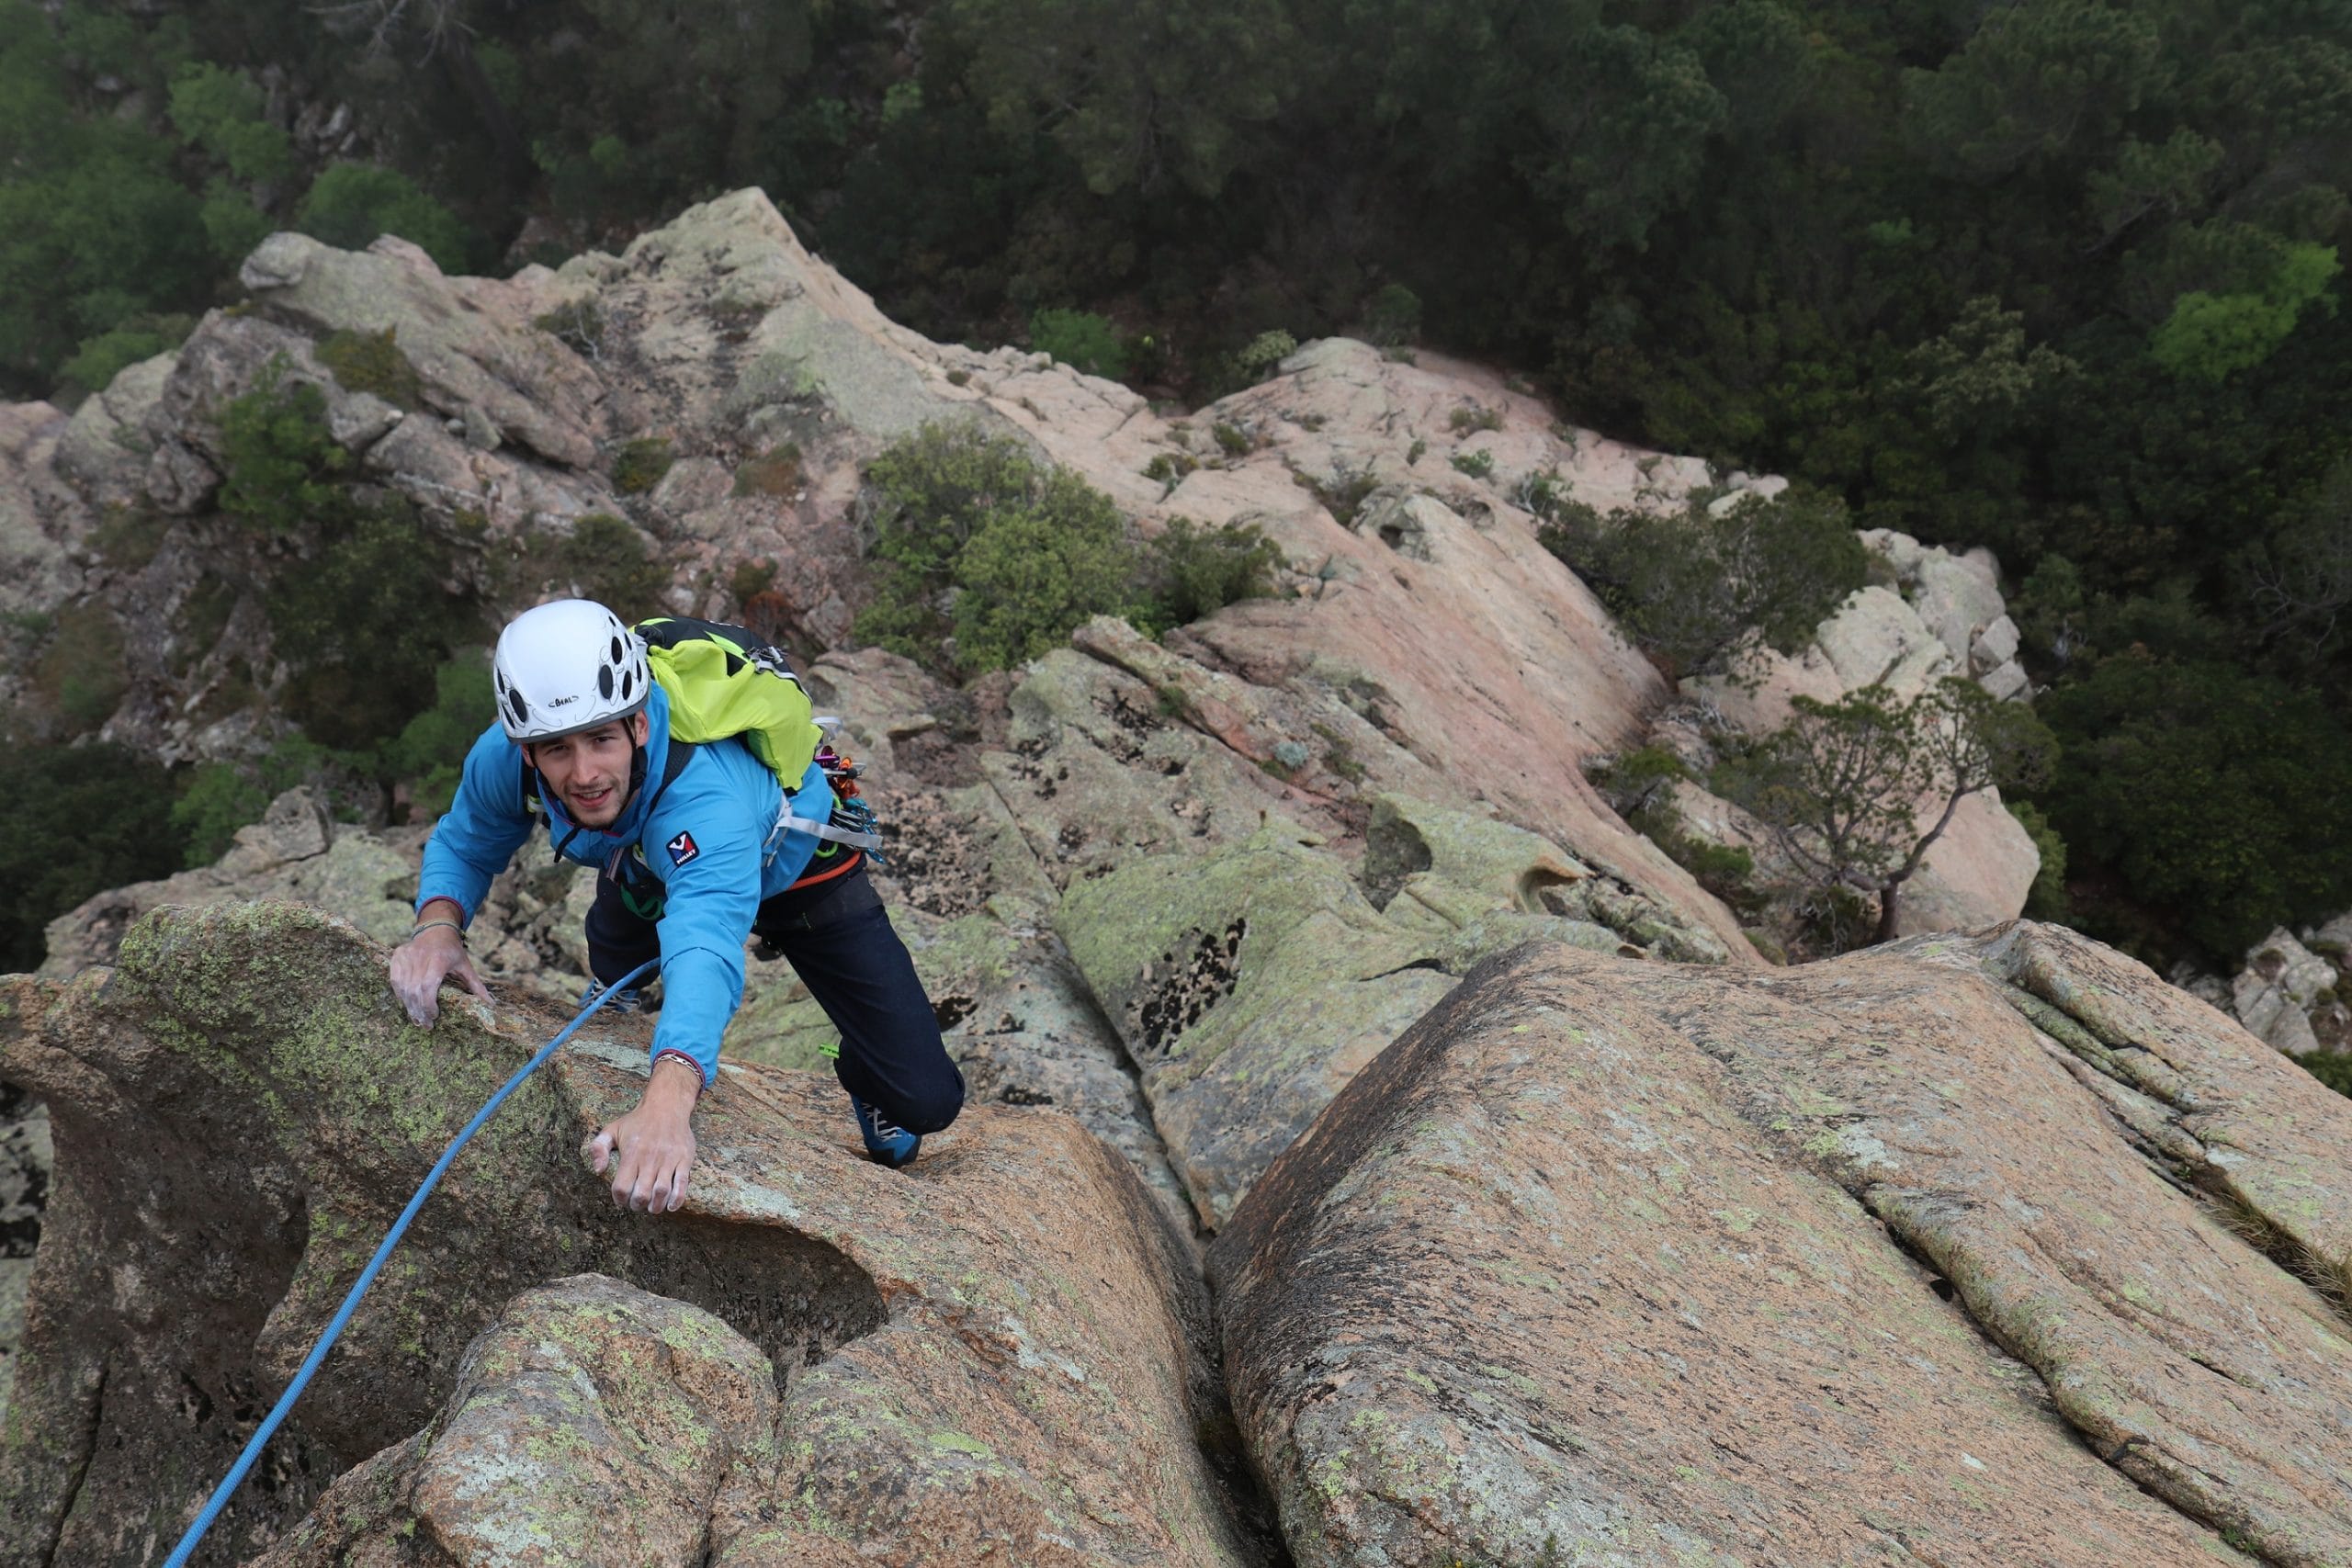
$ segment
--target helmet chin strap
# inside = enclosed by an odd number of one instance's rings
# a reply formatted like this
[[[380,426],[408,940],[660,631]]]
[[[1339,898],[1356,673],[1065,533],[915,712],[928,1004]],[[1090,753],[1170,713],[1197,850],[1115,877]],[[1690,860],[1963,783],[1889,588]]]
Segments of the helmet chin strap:
[[[628,786],[616,817],[616,823],[620,815],[625,815],[643,784],[647,769],[647,749],[636,737],[633,725],[628,725],[632,752]]]

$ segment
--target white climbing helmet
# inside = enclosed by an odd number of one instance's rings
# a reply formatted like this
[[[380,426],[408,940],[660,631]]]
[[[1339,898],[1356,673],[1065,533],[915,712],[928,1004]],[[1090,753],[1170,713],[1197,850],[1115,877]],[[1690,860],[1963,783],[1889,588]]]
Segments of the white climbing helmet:
[[[541,741],[576,733],[637,712],[646,702],[650,682],[644,641],[605,605],[583,600],[559,600],[528,610],[510,622],[498,639],[493,664],[493,681],[501,723],[509,739],[519,743]]]

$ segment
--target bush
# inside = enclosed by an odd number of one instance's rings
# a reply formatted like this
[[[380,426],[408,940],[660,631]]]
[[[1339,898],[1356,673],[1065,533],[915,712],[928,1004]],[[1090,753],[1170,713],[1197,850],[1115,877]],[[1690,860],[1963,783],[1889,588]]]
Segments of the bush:
[[[1256,525],[1228,524],[1213,530],[1199,527],[1188,519],[1176,518],[1147,547],[1149,575],[1155,586],[1151,621],[1160,628],[1190,624],[1231,603],[1272,593],[1274,573],[1283,563],[1283,550]]]
[[[193,318],[183,314],[135,316],[108,331],[82,342],[74,355],[64,363],[58,373],[67,389],[93,393],[104,390],[122,369],[177,347],[193,329]]]
[[[1396,347],[1410,342],[1420,331],[1423,308],[1419,295],[1402,284],[1391,283],[1379,289],[1367,308],[1362,331],[1365,341],[1383,348]]]
[[[257,758],[203,764],[192,769],[169,813],[172,826],[184,840],[184,866],[189,870],[212,865],[232,846],[237,829],[261,820],[269,804],[283,791],[309,782],[321,773],[330,755],[324,749],[298,735],[280,739],[267,754]]]
[[[446,811],[455,794],[467,753],[492,719],[495,710],[489,650],[476,648],[460,652],[435,671],[434,704],[409,721],[398,735],[380,747],[374,761],[374,773],[388,783],[407,782],[414,809],[432,817]]]
[[[1129,359],[1127,345],[1114,324],[1102,315],[1070,310],[1038,310],[1030,322],[1031,347],[1083,373],[1119,380],[1126,376]]]
[[[2352,1055],[2324,1051],[2317,1051],[2301,1055],[2290,1054],[2290,1057],[2323,1084],[2341,1094],[2352,1097]]]
[[[730,495],[738,498],[754,495],[788,497],[800,486],[803,453],[797,443],[786,442],[744,462],[734,474]]]
[[[2022,912],[2033,919],[2054,921],[2065,919],[2069,909],[2066,886],[2067,852],[2065,841],[2037,807],[2025,800],[2005,802],[2007,809],[2030,837],[2040,855],[2040,864]]]
[[[34,669],[33,687],[74,734],[97,729],[115,711],[129,686],[122,630],[114,614],[101,604],[88,603],[64,609],[56,615],[54,637]]]
[[[1455,454],[1450,458],[1451,465],[1455,470],[1474,479],[1487,479],[1494,473],[1495,458],[1492,451],[1481,450]]]
[[[179,840],[170,819],[172,791],[164,768],[119,746],[10,746],[0,750],[0,795],[20,806],[8,833],[0,834],[0,881],[11,893],[0,908],[0,973],[30,971],[44,959],[46,923],[97,892],[130,882],[167,875],[179,865]]]
[[[2130,652],[2103,660],[2086,679],[2060,684],[2037,705],[2066,747],[2061,766],[2040,803],[2072,850],[2116,872],[2129,898],[2213,963],[2229,963],[2273,927],[2321,920],[2352,904],[2352,735],[2317,695],[2214,661],[2172,662]],[[2096,934],[2131,934],[2129,911],[2086,907],[2083,923]]]
[[[388,327],[379,333],[343,329],[331,334],[317,344],[315,355],[346,391],[372,394],[403,410],[415,411],[423,405],[421,380],[413,364],[398,347],[394,329]]]
[[[662,599],[671,581],[670,569],[651,553],[643,534],[624,518],[600,512],[577,518],[567,532],[535,525],[514,536],[512,554],[496,573],[499,597],[509,599],[559,593],[586,598],[607,605],[628,622],[662,612]]]
[[[442,588],[447,557],[402,506],[352,510],[346,526],[299,566],[280,573],[265,598],[276,653],[293,672],[282,698],[285,708],[313,739],[336,749],[358,751],[395,734],[433,700],[425,674],[437,668],[468,623],[467,608]]]
[[[653,490],[675,461],[669,439],[653,435],[623,442],[613,458],[611,476],[616,489],[624,495],[640,493]]]
[[[297,215],[297,227],[324,243],[346,250],[363,250],[381,234],[394,234],[423,248],[445,274],[464,272],[472,246],[468,231],[453,214],[397,171],[370,164],[337,163],[320,175],[303,198]]]
[[[1555,505],[1560,519],[1543,529],[1543,543],[1597,589],[1636,643],[1658,661],[1670,678],[1739,674],[1747,656],[1759,646],[1791,653],[1809,640],[1819,623],[1866,580],[1867,557],[1840,502],[1788,492],[1774,500],[1748,497],[1718,517],[1697,497],[1680,515],[1661,516],[1623,509],[1596,521],[1590,508]]]
[[[274,536],[290,536],[311,519],[341,511],[346,503],[339,480],[352,461],[328,431],[324,393],[313,383],[286,380],[283,361],[272,361],[254,388],[226,404],[221,414],[221,439],[226,472],[219,501],[220,511]]]
[[[1071,472],[1035,462],[1018,442],[966,427],[933,424],[900,440],[875,459],[866,471],[870,550],[883,569],[876,599],[856,618],[856,636],[912,658],[967,675],[1033,659],[1060,643],[1076,626],[1095,614],[1131,614],[1139,559],[1114,502]]]

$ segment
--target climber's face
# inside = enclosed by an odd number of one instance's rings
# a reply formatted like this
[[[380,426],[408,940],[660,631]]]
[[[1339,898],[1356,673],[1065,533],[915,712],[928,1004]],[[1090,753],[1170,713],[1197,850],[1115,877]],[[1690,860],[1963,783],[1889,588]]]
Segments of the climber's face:
[[[605,828],[616,821],[628,802],[633,754],[648,735],[648,720],[642,712],[588,730],[528,746],[525,751],[541,776],[544,786],[560,800],[567,816],[582,828]]]

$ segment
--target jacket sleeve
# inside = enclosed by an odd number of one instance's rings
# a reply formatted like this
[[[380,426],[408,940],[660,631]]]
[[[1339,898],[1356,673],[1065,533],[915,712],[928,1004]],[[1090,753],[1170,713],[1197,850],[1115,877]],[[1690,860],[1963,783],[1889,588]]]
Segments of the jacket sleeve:
[[[514,746],[494,724],[473,744],[463,765],[459,785],[449,810],[440,818],[424,850],[416,908],[437,897],[457,901],[469,923],[494,877],[502,872],[533,830],[534,819],[523,807],[520,790],[520,764]]]
[[[742,998],[745,948],[761,898],[763,822],[755,823],[739,802],[718,791],[699,792],[676,805],[665,800],[655,819],[648,824],[642,843],[650,863],[665,885],[663,915],[657,924],[664,997],[651,1046],[655,1058],[666,1051],[682,1052],[700,1066],[706,1088],[715,1077],[722,1033]]]

